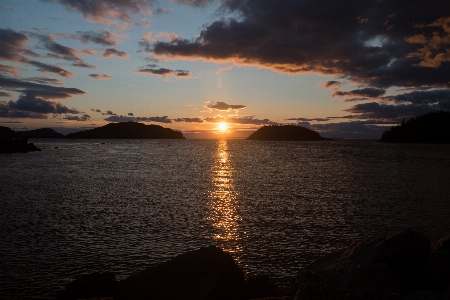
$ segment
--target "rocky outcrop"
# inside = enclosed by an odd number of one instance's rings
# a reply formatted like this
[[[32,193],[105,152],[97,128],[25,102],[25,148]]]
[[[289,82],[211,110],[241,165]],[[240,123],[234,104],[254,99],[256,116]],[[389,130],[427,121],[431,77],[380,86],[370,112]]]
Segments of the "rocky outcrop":
[[[41,151],[41,149],[37,147],[32,143],[28,143],[28,139],[26,138],[0,138],[0,153],[7,153],[26,152],[37,151]]]
[[[185,253],[155,267],[140,272],[121,281],[117,281],[112,273],[99,273],[83,276],[67,285],[57,299],[62,300],[87,299],[91,298],[114,300],[137,299],[182,300],[241,300],[254,299],[277,300],[308,300],[325,299],[360,300],[364,299],[375,300],[405,300],[450,299],[450,253],[435,249],[431,250],[431,241],[425,236],[412,230],[407,230],[370,239],[338,252],[326,256],[305,267],[294,277],[295,283],[292,293],[285,294],[272,283],[267,275],[245,278],[243,273],[234,262],[230,255],[213,246]]]

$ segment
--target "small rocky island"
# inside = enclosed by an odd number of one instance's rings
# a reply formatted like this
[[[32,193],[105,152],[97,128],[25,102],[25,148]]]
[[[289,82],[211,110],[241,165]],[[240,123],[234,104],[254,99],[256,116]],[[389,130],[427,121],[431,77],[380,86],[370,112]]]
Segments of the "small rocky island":
[[[291,125],[285,125],[281,126],[275,125],[270,126],[264,126],[260,128],[249,136],[247,140],[277,141],[315,141],[330,140],[323,137],[318,133],[310,129],[301,126]]]
[[[132,122],[121,122],[119,123],[110,123],[104,126],[84,131],[73,133],[66,135],[66,138],[77,139],[186,139],[181,132],[177,131],[157,125],[146,125],[142,123]]]
[[[450,143],[450,111],[436,111],[410,119],[406,123],[404,119],[400,125],[392,127],[391,129],[384,132],[381,138],[378,142],[403,143]]]
[[[28,143],[28,135],[22,134],[27,132],[17,132],[7,127],[0,126],[0,153],[11,153],[22,152],[41,151],[41,149],[37,147],[32,143]]]
[[[154,267],[141,271],[122,280],[117,280],[114,273],[108,272],[84,275],[68,284],[57,296],[56,300],[95,299],[122,300],[147,300],[151,299],[166,300],[244,300],[252,299],[281,300],[320,300],[324,299],[351,300],[413,300],[450,299],[450,235],[444,237],[435,245],[424,235],[410,229],[372,238],[326,256],[313,262],[293,275],[291,289],[283,291],[273,284],[267,275],[245,276],[229,254],[214,246],[187,252]]]

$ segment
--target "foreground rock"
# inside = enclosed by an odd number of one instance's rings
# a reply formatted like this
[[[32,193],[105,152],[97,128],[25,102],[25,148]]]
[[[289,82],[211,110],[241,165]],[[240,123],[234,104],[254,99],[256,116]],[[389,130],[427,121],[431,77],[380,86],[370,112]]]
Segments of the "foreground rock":
[[[407,230],[383,237],[374,238],[360,243],[355,246],[327,256],[314,262],[299,272],[296,279],[297,291],[295,299],[402,299],[409,294],[426,295],[428,290],[430,294],[448,297],[445,293],[450,284],[450,262],[445,255],[436,255],[430,251],[431,242],[428,238],[421,234],[411,230]]]
[[[0,153],[7,153],[26,152],[37,151],[41,151],[41,149],[37,147],[32,143],[28,143],[28,139],[26,138],[0,138]]]
[[[81,277],[69,284],[56,299],[105,299],[123,300],[127,299],[158,300],[242,300],[250,299],[281,300],[313,300],[324,299],[361,300],[365,299],[374,300],[390,299],[395,300],[407,300],[450,299],[450,253],[439,249],[431,250],[431,241],[425,236],[410,229],[385,236],[369,239],[349,248],[329,255],[317,260],[297,273],[292,293],[285,295],[264,275],[244,279],[243,273],[235,263],[230,255],[213,246],[185,253],[157,266],[131,276],[122,281],[117,281],[113,273],[97,273]],[[441,242],[448,241],[445,237]]]
[[[246,140],[252,140],[275,141],[315,141],[328,140],[328,139],[321,137],[319,133],[309,129],[301,126],[291,125],[285,125],[283,126],[265,126],[260,128],[249,136]]]

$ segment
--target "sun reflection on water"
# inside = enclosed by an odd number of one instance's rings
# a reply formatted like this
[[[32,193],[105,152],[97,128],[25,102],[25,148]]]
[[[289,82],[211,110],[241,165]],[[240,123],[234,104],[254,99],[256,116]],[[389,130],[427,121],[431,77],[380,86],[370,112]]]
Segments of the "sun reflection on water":
[[[212,187],[209,196],[211,200],[210,205],[210,214],[208,218],[215,229],[215,233],[213,237],[217,245],[226,251],[233,253],[235,260],[239,261],[239,254],[243,249],[240,243],[241,235],[239,228],[239,224],[241,220],[239,213],[239,201],[238,192],[234,189],[233,167],[226,139],[218,141],[218,148],[215,157],[215,163],[212,169],[211,179]]]

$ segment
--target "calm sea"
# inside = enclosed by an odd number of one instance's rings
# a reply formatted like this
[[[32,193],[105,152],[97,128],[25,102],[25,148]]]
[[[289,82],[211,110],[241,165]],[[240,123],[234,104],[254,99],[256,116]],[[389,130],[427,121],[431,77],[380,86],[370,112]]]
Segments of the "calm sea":
[[[450,145],[384,144],[361,140],[344,140],[317,142],[265,142],[238,140],[41,140],[33,141],[45,151],[22,154],[0,154],[0,299],[50,299],[70,281],[80,275],[97,271],[113,271],[121,279],[137,271],[169,259],[183,252],[212,244],[218,245],[230,253],[246,273],[265,273],[281,283],[311,260],[373,235],[408,228],[419,230],[435,240],[450,231]]]

